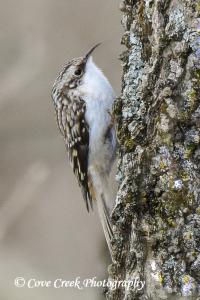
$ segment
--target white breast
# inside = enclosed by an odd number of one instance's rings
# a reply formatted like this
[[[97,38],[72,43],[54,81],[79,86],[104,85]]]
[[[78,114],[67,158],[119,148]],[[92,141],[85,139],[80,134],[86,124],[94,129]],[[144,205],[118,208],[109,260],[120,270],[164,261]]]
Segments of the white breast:
[[[106,131],[111,121],[111,117],[109,113],[113,112],[112,111],[112,107],[115,97],[112,87],[107,79],[101,71],[94,63],[91,57],[87,62],[85,74],[83,78],[83,81],[79,88],[80,93],[86,103],[86,120],[89,126],[90,130],[90,151],[91,159],[95,158],[101,160],[103,159],[102,155],[106,155],[104,153],[103,145]]]

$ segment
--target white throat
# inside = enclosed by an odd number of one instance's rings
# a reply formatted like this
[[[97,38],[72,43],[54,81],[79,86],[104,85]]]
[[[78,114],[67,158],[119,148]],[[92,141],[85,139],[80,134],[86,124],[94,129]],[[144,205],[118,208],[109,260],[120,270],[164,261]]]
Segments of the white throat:
[[[80,91],[87,96],[91,95],[90,96],[95,98],[99,98],[99,100],[106,95],[108,97],[112,96],[113,97],[114,97],[114,93],[112,88],[109,82],[102,72],[95,64],[92,59],[92,57],[90,57],[87,62],[86,67],[85,73],[83,77],[82,83],[80,87]]]

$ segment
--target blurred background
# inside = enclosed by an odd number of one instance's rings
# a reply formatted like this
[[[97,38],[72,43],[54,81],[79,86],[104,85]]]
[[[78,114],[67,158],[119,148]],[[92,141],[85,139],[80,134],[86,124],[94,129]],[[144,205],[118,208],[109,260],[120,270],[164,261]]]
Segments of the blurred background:
[[[118,57],[121,51],[120,42],[122,31],[120,23],[121,18],[118,0],[9,0],[1,2],[0,18],[1,22],[0,41],[1,45],[0,50],[0,142],[1,146],[0,167],[0,294],[0,300],[19,300],[26,299],[33,300],[74,299],[103,299],[102,290],[97,288],[90,288],[81,290],[70,288],[66,289],[18,288],[14,287],[14,278],[23,276],[26,280],[33,278],[40,280],[53,280],[60,278],[67,280],[74,280],[78,275],[83,279],[96,276],[98,280],[107,278],[106,267],[109,262],[109,258],[102,231],[96,212],[88,215],[79,189],[68,163],[64,145],[56,124],[53,106],[50,95],[53,82],[64,62],[74,57],[82,56],[92,45],[98,42],[103,42],[93,55],[95,61],[108,77],[118,95],[120,90],[121,69]]]

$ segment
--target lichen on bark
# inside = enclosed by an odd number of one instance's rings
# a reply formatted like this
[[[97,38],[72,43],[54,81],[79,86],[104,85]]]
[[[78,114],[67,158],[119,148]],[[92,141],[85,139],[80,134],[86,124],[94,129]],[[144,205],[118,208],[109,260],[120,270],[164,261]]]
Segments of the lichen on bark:
[[[200,39],[199,32],[200,2],[192,0],[123,0],[120,5],[122,13],[122,21],[125,31],[121,42],[128,48],[121,56],[123,68],[122,89],[121,95],[116,101],[114,108],[117,122],[117,133],[119,142],[118,165],[117,179],[119,186],[115,207],[112,214],[113,227],[115,235],[113,242],[113,254],[115,261],[109,268],[110,280],[133,280],[137,278],[145,281],[145,287],[141,292],[131,287],[128,291],[123,285],[114,290],[107,290],[107,299],[156,299],[191,299],[197,299],[200,294],[200,151],[199,143],[200,139]]]

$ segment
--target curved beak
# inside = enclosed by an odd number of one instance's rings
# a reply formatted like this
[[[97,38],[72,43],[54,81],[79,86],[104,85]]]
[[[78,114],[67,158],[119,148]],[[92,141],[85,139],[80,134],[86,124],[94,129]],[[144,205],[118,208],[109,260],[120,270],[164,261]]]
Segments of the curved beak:
[[[84,58],[86,62],[90,56],[93,52],[101,43],[98,43],[92,47],[87,53],[84,57]]]

